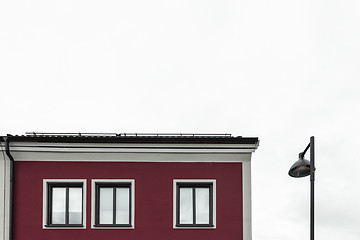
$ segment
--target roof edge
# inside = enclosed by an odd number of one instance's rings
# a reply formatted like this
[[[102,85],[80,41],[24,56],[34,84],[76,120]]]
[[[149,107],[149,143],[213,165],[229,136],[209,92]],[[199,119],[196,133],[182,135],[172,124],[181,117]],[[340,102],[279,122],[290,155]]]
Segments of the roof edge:
[[[175,144],[253,144],[258,145],[260,140],[256,137],[245,137],[239,136],[235,137],[228,134],[175,134],[151,134],[147,135],[141,134],[129,135],[131,134],[103,135],[87,135],[83,134],[75,135],[11,135],[9,134],[0,138],[0,142],[3,141],[3,137],[7,137],[12,142],[45,142],[68,143],[146,143],[150,144],[154,143]]]

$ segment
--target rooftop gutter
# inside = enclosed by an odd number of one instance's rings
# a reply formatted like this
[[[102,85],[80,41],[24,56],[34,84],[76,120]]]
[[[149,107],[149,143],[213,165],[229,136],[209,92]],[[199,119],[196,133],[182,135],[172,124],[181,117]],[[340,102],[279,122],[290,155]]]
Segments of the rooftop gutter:
[[[13,222],[14,216],[14,181],[14,159],[10,152],[10,145],[9,147],[10,140],[8,136],[4,137],[3,137],[5,144],[5,150],[6,154],[10,160],[10,197],[9,206],[10,210],[9,219],[9,240],[13,240],[13,226],[14,220]]]

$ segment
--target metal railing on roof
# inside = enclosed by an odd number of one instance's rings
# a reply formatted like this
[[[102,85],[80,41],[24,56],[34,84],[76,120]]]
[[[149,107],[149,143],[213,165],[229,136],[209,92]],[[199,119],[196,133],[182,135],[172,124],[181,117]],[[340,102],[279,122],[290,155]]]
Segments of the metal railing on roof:
[[[31,136],[46,136],[63,137],[70,136],[99,137],[220,137],[224,138],[231,137],[231,134],[209,134],[187,133],[80,133],[82,132],[74,133],[60,133],[40,132],[26,132],[25,135],[30,137]]]

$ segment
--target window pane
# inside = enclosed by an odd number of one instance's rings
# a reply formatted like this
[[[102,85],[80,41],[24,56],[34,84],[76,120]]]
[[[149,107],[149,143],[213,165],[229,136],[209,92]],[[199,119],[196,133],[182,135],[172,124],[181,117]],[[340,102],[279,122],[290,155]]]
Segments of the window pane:
[[[130,198],[129,195],[130,193],[129,188],[116,188],[116,224],[129,224],[129,217],[130,209],[129,202]]]
[[[82,222],[82,188],[78,187],[70,187],[69,190],[69,224],[81,224]]]
[[[113,224],[113,188],[100,188],[100,195],[99,218],[99,223],[102,224]]]
[[[180,188],[180,213],[180,224],[193,224],[193,199],[192,188]]]
[[[65,224],[65,212],[66,206],[65,208],[66,200],[66,188],[53,187],[52,190],[52,210],[51,208],[52,214],[51,223],[54,224]]]
[[[209,197],[210,191],[209,193],[209,188],[197,188],[195,189],[196,195],[196,199],[195,197],[196,203],[196,224],[209,224],[209,216],[210,218],[209,211]]]

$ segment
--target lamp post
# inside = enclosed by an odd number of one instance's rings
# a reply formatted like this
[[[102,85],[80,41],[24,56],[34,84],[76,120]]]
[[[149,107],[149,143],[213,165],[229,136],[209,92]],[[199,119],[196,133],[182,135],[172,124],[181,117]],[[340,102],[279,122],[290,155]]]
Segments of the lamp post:
[[[310,175],[310,189],[311,187],[310,193],[311,191],[310,198],[310,240],[314,240],[314,196],[315,168],[315,159],[314,155],[315,151],[315,144],[313,135],[310,139],[310,143],[307,146],[303,152],[299,153],[299,160],[294,163],[291,167],[288,173],[292,177],[298,178],[303,177]],[[304,158],[305,153],[306,153],[309,148],[310,148],[310,161],[305,159]]]

